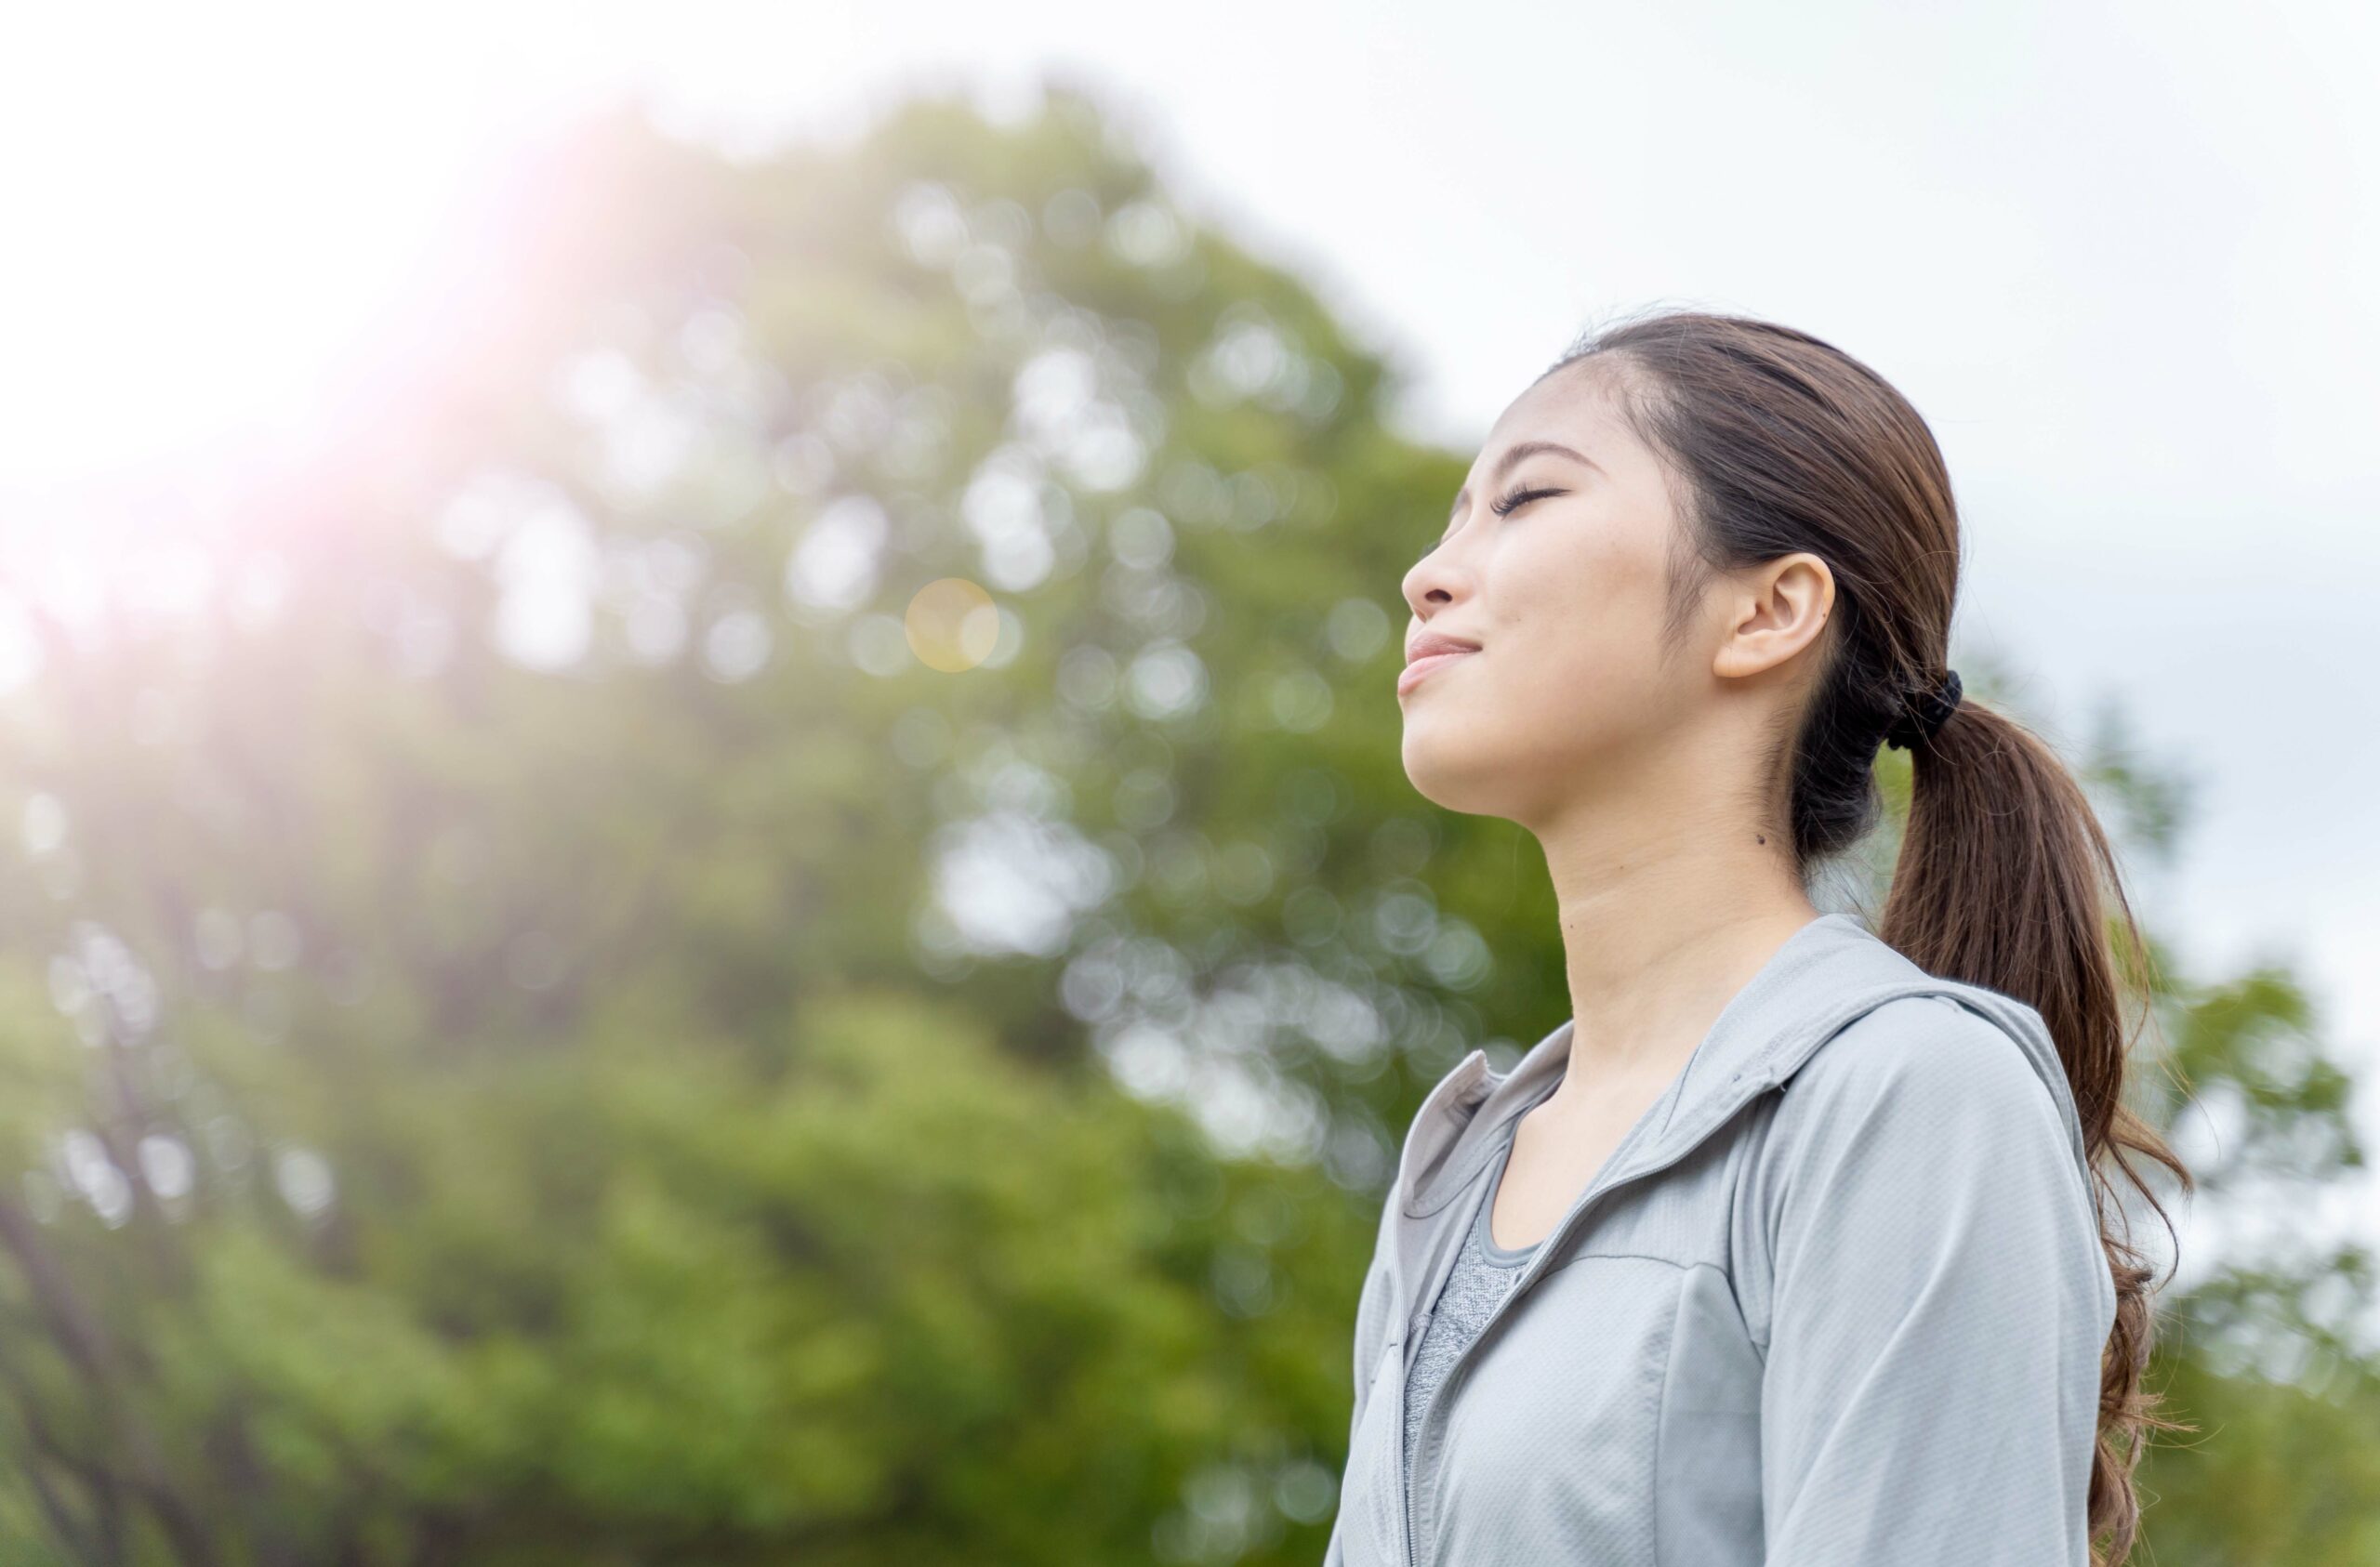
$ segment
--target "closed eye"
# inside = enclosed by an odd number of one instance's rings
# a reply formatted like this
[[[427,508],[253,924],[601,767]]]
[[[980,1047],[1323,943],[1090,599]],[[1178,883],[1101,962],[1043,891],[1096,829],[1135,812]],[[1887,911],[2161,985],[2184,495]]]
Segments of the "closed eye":
[[[1523,488],[1511,491],[1489,503],[1489,509],[1500,517],[1507,515],[1521,506],[1537,499],[1563,494],[1567,492],[1555,488]],[[1451,532],[1421,551],[1413,563],[1418,565],[1451,536]]]
[[[1490,509],[1500,517],[1506,515],[1522,505],[1533,500],[1559,494],[1565,493],[1557,489],[1538,488],[1514,490],[1490,503]]]

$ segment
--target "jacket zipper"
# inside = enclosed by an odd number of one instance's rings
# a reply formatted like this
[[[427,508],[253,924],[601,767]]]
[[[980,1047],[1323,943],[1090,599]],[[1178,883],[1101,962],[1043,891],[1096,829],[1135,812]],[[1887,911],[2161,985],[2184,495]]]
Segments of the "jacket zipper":
[[[1394,1457],[1395,1463],[1395,1494],[1396,1497],[1403,1557],[1406,1567],[1411,1567],[1416,1560],[1411,1519],[1413,1501],[1409,1488],[1404,1458],[1404,1397],[1406,1389],[1405,1369],[1401,1364],[1398,1389],[1398,1407],[1395,1414],[1398,1424],[1398,1441]],[[1434,1305],[1416,1320],[1408,1331],[1407,1350],[1419,1344],[1435,1314]],[[1428,1405],[1423,1411],[1422,1430],[1426,1433]],[[1415,1456],[1418,1464],[1420,1454],[1418,1437]],[[1435,1404],[1435,1389],[1430,1404]]]
[[[1519,1279],[1434,1389],[1421,1412],[1412,1467],[1413,1478],[1425,1482],[1435,1462],[1433,1416],[1465,1371],[1478,1348],[1541,1273],[1557,1245],[1600,1200],[1618,1188],[1662,1171],[1683,1159],[1766,1086],[1765,1078],[1756,1081],[1751,1092],[1739,1096],[1699,1136],[1673,1150],[1656,1163],[1597,1178],[1561,1222],[1542,1241]],[[1401,1440],[1397,1452],[1399,1511],[1404,1545],[1404,1567],[1419,1567],[1413,1521],[1414,1501],[1406,1480]],[[1408,1343],[1416,1344],[1435,1312],[1435,1301]],[[1400,1376],[1398,1392],[1401,1402],[1404,1380]]]

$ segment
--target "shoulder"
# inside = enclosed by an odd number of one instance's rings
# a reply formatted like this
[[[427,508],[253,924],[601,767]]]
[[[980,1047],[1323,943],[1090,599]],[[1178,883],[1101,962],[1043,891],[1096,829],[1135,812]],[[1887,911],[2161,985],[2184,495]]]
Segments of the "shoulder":
[[[1998,1122],[2008,1115],[2057,1129],[2058,1114],[2055,1099],[2025,1047],[1993,1021],[1946,995],[1915,994],[1888,1000],[1862,1014],[1818,1047],[1784,1085],[1778,1117],[1789,1125],[1865,1120],[1888,1106],[1900,1113],[1961,1121]]]
[[[2062,1099],[2041,1075],[2056,1062],[2037,1062],[2030,1047],[1988,1016],[1943,995],[1908,995],[1881,1004],[1835,1034],[1782,1084],[1742,1171],[1735,1233],[1747,1320],[1765,1341],[1779,1297],[1795,1287],[1831,1297],[1845,1290],[1891,1297],[1919,1290],[1936,1270],[2005,1269],[2025,1276],[2069,1278],[2078,1300],[2109,1291],[2089,1179],[2073,1151]]]
[[[1829,1191],[1839,1200],[1855,1189],[1872,1189],[1883,1201],[1909,1201],[1913,1176],[1937,1202],[1955,1187],[2003,1190],[2029,1184],[2087,1203],[2089,1183],[2075,1153],[2077,1136],[2062,1078],[2055,1089],[2043,1073],[2064,1071],[2052,1054],[2045,1061],[1992,1019],[1946,995],[1898,996],[1864,1013],[1818,1047],[1783,1085],[1757,1152],[1752,1179],[1765,1199],[1790,1205],[1797,1196]]]

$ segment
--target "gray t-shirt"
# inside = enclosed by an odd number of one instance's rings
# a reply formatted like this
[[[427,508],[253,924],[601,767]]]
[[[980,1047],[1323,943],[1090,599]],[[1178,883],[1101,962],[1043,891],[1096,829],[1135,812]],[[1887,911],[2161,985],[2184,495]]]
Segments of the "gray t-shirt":
[[[1415,1435],[1431,1394],[1509,1294],[1542,1241],[1516,1249],[1501,1246],[1491,1237],[1490,1215],[1514,1141],[1510,1128],[1466,1236],[1419,1343],[1407,1384],[1404,1448],[1408,1500],[1413,1494],[1411,1472]]]

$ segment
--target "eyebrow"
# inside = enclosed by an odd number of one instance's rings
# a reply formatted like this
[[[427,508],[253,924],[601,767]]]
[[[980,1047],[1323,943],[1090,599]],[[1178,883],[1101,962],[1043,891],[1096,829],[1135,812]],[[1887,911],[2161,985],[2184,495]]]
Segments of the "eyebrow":
[[[1545,453],[1562,455],[1602,472],[1598,464],[1570,447],[1552,441],[1537,440],[1519,442],[1509,448],[1496,463],[1491,475],[1491,482],[1500,482],[1514,467],[1530,455]],[[1454,519],[1461,513],[1470,493],[1466,486],[1454,498],[1448,519],[1449,529]]]

